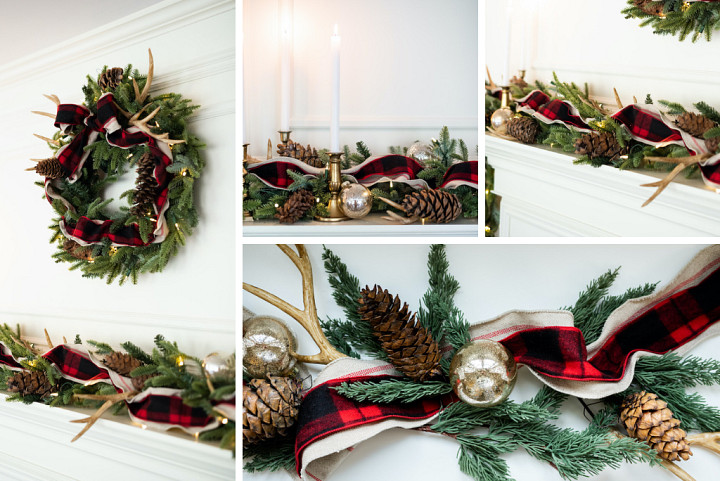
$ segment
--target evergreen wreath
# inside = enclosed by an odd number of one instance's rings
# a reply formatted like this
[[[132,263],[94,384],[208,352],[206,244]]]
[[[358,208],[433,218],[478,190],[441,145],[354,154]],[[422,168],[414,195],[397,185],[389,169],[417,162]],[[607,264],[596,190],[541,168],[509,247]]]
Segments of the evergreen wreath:
[[[83,90],[85,100],[83,105],[63,104],[55,95],[45,96],[57,104],[57,114],[34,112],[54,119],[58,130],[52,138],[40,136],[53,151],[53,158],[39,160],[31,169],[45,177],[45,181],[36,183],[45,189],[46,196],[58,216],[50,227],[53,233],[49,242],[57,242],[58,250],[53,256],[57,262],[70,262],[70,270],[81,269],[84,277],[106,278],[108,285],[117,279],[121,285],[129,278],[135,284],[141,272],[161,272],[199,222],[194,202],[194,189],[205,163],[198,151],[205,145],[187,130],[187,120],[198,107],[175,92],[149,96],[153,73],[153,58],[149,49],[149,74],[143,75],[129,64],[125,69],[104,67],[96,79],[89,75]],[[130,169],[137,169],[136,186],[120,194],[129,204],[112,213],[107,207],[113,199],[104,199],[104,190]]]
[[[678,36],[680,41],[685,40],[692,32],[692,42],[696,42],[702,35],[707,41],[711,40],[713,30],[720,28],[720,3],[716,0],[687,1],[683,0],[662,0],[658,1],[646,0],[627,0],[628,6],[621,11],[628,18],[642,19],[640,26],[652,26],[654,34]]]

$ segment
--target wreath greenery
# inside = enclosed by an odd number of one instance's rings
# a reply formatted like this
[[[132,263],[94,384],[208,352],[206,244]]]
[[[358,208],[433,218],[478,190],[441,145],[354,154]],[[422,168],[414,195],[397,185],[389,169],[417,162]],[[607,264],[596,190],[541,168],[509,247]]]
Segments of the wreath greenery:
[[[696,41],[703,36],[707,41],[711,41],[712,31],[720,27],[720,3],[716,0],[701,1],[669,0],[627,0],[628,5],[622,12],[628,18],[636,18],[642,20],[640,27],[651,26],[655,34],[666,35],[677,35],[682,42],[692,33],[692,42]]]
[[[92,115],[98,115],[98,102],[105,93],[111,93],[119,124],[123,131],[141,131],[162,148],[169,147],[169,164],[164,168],[170,181],[167,185],[167,209],[164,213],[166,227],[164,239],[152,239],[161,212],[150,204],[138,205],[137,192],[142,189],[139,169],[136,189],[125,190],[119,197],[127,200],[127,205],[114,212],[108,206],[114,199],[104,197],[105,188],[131,169],[137,169],[150,149],[147,142],[123,148],[108,142],[106,133],[101,131],[95,140],[83,148],[89,156],[76,173],[74,181],[62,173],[55,179],[49,178],[36,184],[44,188],[48,182],[61,199],[48,197],[58,217],[53,220],[50,242],[58,244],[58,250],[53,256],[57,262],[71,262],[70,270],[81,269],[84,277],[105,278],[108,284],[117,279],[121,285],[129,278],[135,284],[140,273],[161,271],[184,243],[198,222],[198,214],[194,204],[195,182],[200,176],[205,163],[198,151],[205,145],[187,130],[187,120],[198,107],[175,93],[147,96],[152,81],[153,61],[150,52],[150,67],[146,76],[130,65],[124,69],[104,67],[98,77],[87,76],[87,84],[82,88],[85,98],[84,105]],[[61,221],[77,222],[82,216],[98,221],[109,221],[109,232],[114,233],[128,226],[136,226],[143,245],[126,245],[115,243],[108,236],[88,244],[68,238],[61,228]],[[69,144],[83,131],[84,124],[62,128],[50,139],[45,139],[56,157],[60,149]],[[47,176],[38,163],[33,169]],[[48,96],[57,103],[60,111],[61,105],[57,97]],[[110,77],[116,78],[107,84]]]

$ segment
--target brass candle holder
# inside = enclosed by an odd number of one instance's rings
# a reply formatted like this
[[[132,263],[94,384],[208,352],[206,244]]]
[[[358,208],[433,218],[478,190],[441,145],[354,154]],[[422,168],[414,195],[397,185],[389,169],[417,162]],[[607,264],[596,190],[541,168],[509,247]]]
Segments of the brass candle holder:
[[[520,69],[519,74],[520,72],[520,79],[524,80],[526,75],[526,70],[524,69]]]
[[[243,160],[244,162],[248,160],[248,146],[251,144],[247,143],[244,143],[243,146]]]
[[[291,130],[283,131],[285,130],[279,130],[280,138],[281,142],[283,145],[287,145],[287,144],[290,139]]]
[[[505,134],[507,121],[512,117],[513,113],[510,107],[510,88],[508,84],[507,86],[501,86],[501,106],[492,115],[490,120],[492,128],[499,133]]]
[[[316,220],[326,222],[336,222],[350,219],[342,212],[340,205],[339,194],[341,187],[342,180],[341,173],[341,152],[328,152],[329,159],[328,163],[329,179],[328,179],[331,198],[328,204],[328,217],[316,216]]]

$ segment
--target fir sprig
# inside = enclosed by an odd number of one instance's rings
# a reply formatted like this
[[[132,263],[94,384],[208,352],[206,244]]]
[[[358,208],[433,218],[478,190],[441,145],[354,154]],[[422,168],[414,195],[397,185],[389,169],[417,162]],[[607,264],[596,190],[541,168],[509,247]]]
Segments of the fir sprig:
[[[360,402],[389,403],[393,402],[404,403],[410,403],[426,397],[434,397],[450,393],[453,387],[446,382],[430,381],[420,383],[403,379],[385,379],[377,382],[370,381],[349,383],[345,382],[334,388],[338,393],[350,399]]]

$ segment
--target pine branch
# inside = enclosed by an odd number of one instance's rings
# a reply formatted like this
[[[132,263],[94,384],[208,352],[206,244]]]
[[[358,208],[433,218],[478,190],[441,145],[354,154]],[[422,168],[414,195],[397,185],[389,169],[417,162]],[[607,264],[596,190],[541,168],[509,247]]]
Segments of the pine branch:
[[[477,481],[512,481],[507,462],[498,455],[514,451],[514,446],[503,442],[498,442],[497,437],[490,435],[479,436],[465,435],[458,435],[456,438],[460,446],[458,453],[458,462],[460,470]]]
[[[430,381],[419,383],[401,379],[385,379],[377,382],[370,381],[364,382],[343,383],[339,386],[334,388],[338,393],[357,402],[390,403],[394,402],[401,403],[410,403],[426,397],[434,397],[450,393],[453,387],[446,382]]]
[[[673,115],[679,115],[687,112],[685,108],[680,104],[675,102],[671,102],[666,100],[659,100],[659,103],[667,108],[668,108],[668,114]]]
[[[243,450],[243,459],[249,459],[243,463],[243,470],[251,473],[263,471],[270,471],[272,472],[282,470],[294,471],[295,467],[295,462],[294,441],[295,437],[292,433],[274,442],[265,443],[253,445],[244,445]]]

